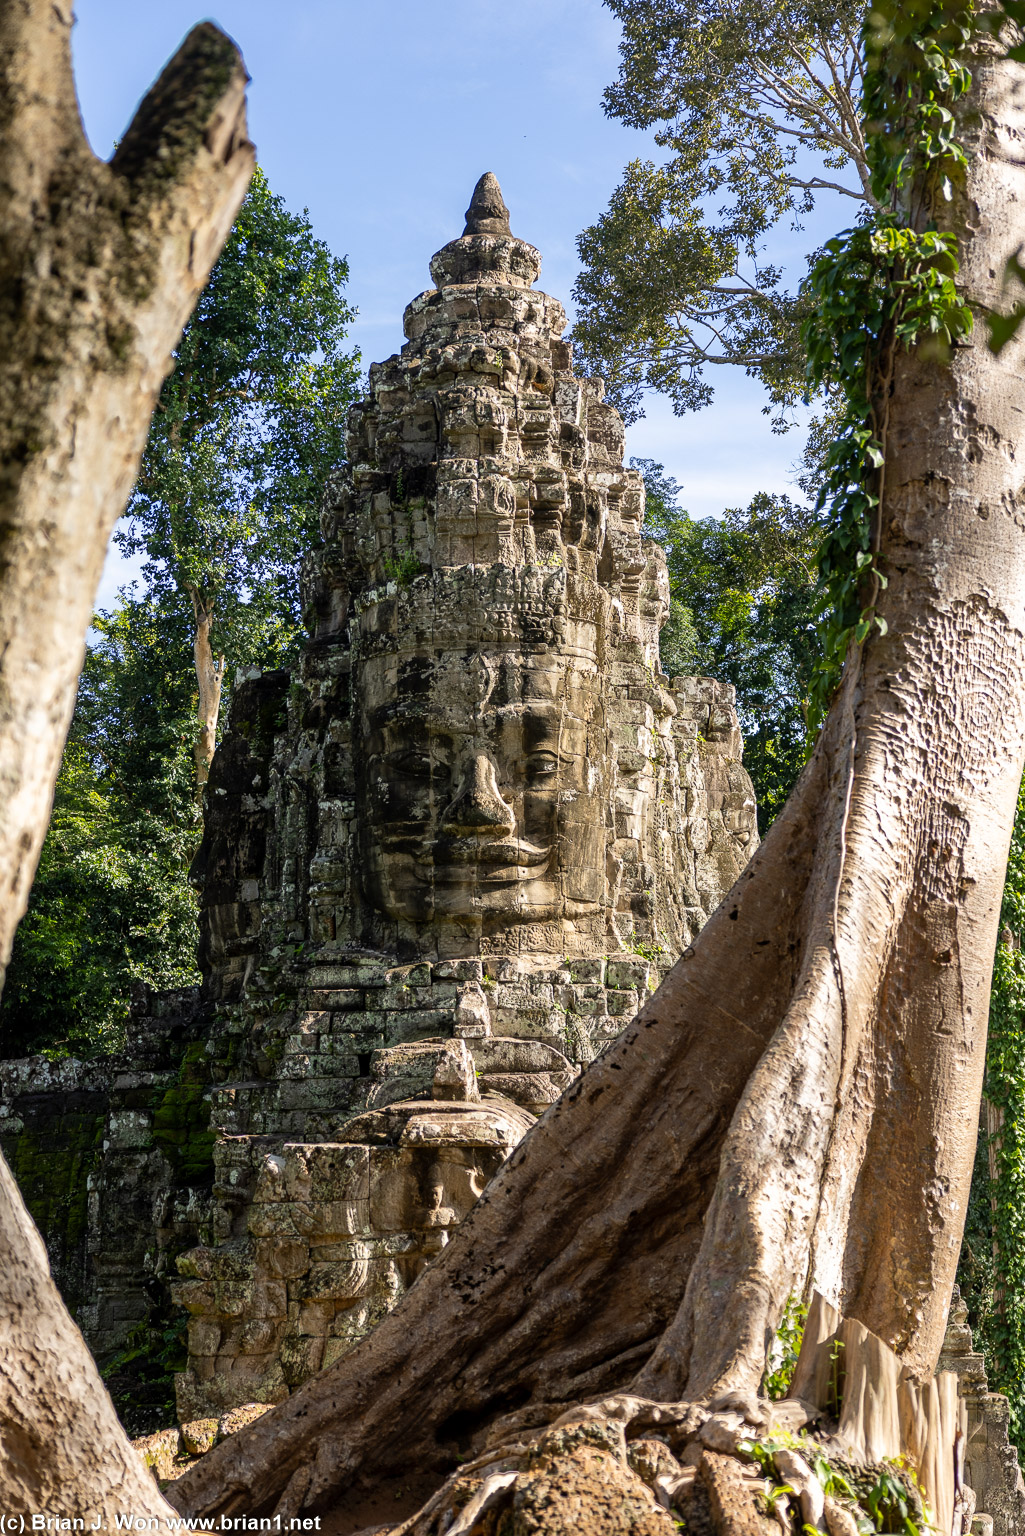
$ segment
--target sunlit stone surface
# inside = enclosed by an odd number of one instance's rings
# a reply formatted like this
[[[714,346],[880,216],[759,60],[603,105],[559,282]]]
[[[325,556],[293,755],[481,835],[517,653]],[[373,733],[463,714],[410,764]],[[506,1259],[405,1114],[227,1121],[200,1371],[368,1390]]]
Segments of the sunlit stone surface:
[[[240,690],[210,784],[210,820],[197,868],[205,879],[205,988],[238,1033],[239,1080],[214,1092],[218,1175],[207,1243],[183,1257],[177,1296],[192,1314],[190,1367],[178,1390],[185,1418],[280,1396],[350,1347],[414,1279],[536,1116],[621,1029],[732,884],[756,844],[755,808],[729,689],[709,680],[662,676],[657,643],[669,596],[663,552],[642,540],[643,482],[622,464],[623,425],[596,383],[573,376],[562,305],[533,288],[541,257],[510,232],[497,181],[479,182],[463,234],[432,259],[433,287],[407,307],[403,351],[370,370],[371,395],[350,413],[348,460],[330,490],[304,584],[312,638],[296,676],[256,678]]]

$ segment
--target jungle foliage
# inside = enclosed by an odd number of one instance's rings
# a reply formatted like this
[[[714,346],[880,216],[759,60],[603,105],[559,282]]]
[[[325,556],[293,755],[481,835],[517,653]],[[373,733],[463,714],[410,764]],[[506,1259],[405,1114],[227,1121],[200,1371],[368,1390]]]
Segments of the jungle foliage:
[[[813,302],[801,328],[810,389],[823,389],[843,404],[834,440],[826,448],[816,506],[826,529],[816,556],[820,592],[818,604],[823,652],[811,689],[813,728],[823,720],[852,646],[858,650],[879,620],[875,602],[888,577],[876,556],[880,540],[878,517],[885,477],[891,390],[897,353],[924,346],[937,358],[948,358],[952,347],[972,330],[973,316],[957,288],[958,244],[956,234],[938,232],[932,213],[937,204],[949,203],[967,165],[964,150],[956,138],[953,108],[969,89],[970,76],[960,57],[974,24],[971,7],[955,0],[932,8],[881,4],[866,20],[864,110],[873,127],[867,153],[873,216],[830,240],[814,263],[803,291]],[[913,184],[922,205],[907,206]]]
[[[824,6],[760,0],[605,0],[623,26],[619,78],[605,91],[605,114],[635,128],[654,129],[662,159],[631,161],[604,214],[578,238],[583,268],[574,293],[578,308],[574,337],[581,363],[608,380],[610,394],[629,421],[643,412],[643,396],[650,390],[667,394],[678,414],[709,404],[713,391],[708,375],[718,366],[740,366],[763,382],[780,425],[807,389],[800,326],[813,301],[785,283],[783,266],[766,258],[766,237],[797,226],[824,194],[853,204],[852,213],[874,203],[860,110],[863,69],[859,38],[863,8],[838,0]]]
[[[19,928],[0,1006],[0,1054],[13,1057],[35,1049],[87,1057],[122,1045],[133,987],[169,988],[196,983],[196,896],[188,883],[188,868],[202,831],[193,764],[198,694],[194,652],[198,612],[207,613],[220,669],[230,681],[240,666],[278,666],[295,654],[303,632],[299,593],[300,560],[318,536],[317,516],[324,477],[342,455],[345,416],[358,387],[358,354],[345,350],[346,331],[354,313],[343,298],[348,266],[314,236],[307,214],[290,214],[258,169],[227,243],[177,349],[175,369],[163,387],[135,490],[115,539],[125,554],[144,554],[141,590],[125,590],[113,610],[97,614],[56,790],[52,818],[26,917]]]
[[[645,536],[660,542],[668,556],[672,609],[661,639],[662,667],[670,675],[693,671],[734,684],[745,743],[744,762],[754,782],[762,834],[782,807],[806,759],[808,694],[820,653],[814,610],[816,592],[811,565],[822,531],[811,509],[784,496],[757,495],[746,509],[726,509],[721,518],[693,519],[679,505],[680,487],[658,462],[634,458],[630,463],[643,474],[646,490]]]
[[[194,710],[188,614],[168,597],[149,596],[125,601],[111,613],[97,615],[80,682],[77,704],[56,787],[53,812],[27,914],[18,930],[0,1004],[0,1054],[9,1058],[36,1050],[87,1057],[121,1047],[133,987],[174,988],[199,982],[195,966],[196,902],[186,874],[201,831],[192,786],[190,727]]]
[[[144,554],[143,576],[148,590],[162,601],[185,597],[197,624],[209,619],[209,642],[222,674],[230,677],[239,666],[280,666],[294,655],[301,629],[299,574],[302,557],[319,536],[317,521],[322,487],[328,471],[344,456],[345,416],[359,389],[359,353],[346,349],[347,330],[355,314],[344,298],[349,266],[314,235],[307,213],[291,214],[257,169],[235,225],[177,348],[176,365],[160,395],[137,482],[115,540],[125,555]]]

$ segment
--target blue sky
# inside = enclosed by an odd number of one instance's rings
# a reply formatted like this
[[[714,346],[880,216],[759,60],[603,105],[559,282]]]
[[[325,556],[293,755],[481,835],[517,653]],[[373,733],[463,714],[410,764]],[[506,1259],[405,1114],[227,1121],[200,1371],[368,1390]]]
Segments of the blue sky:
[[[366,364],[386,357],[401,344],[401,314],[407,301],[430,284],[428,261],[435,250],[460,232],[471,189],[483,170],[493,170],[502,184],[514,232],[538,246],[545,261],[540,286],[569,305],[577,267],[575,237],[601,213],[629,158],[658,155],[650,137],[604,118],[601,93],[618,71],[619,24],[598,0],[455,0],[429,5],[406,0],[222,0],[212,17],[239,42],[252,78],[249,96],[250,132],[271,185],[293,209],[308,207],[315,232],[350,262],[350,297],[361,313],[353,332]],[[628,434],[627,453],[659,459],[683,486],[683,503],[699,517],[747,502],[756,490],[787,490],[801,434],[772,435],[758,385],[724,368],[710,409],[679,419],[658,399]],[[141,96],[191,25],[205,17],[196,0],[80,0],[74,39],[76,76],[85,125],[96,153],[107,157]],[[110,603],[123,572],[112,556],[101,590],[100,603]],[[798,259],[809,237],[788,235],[773,259]]]

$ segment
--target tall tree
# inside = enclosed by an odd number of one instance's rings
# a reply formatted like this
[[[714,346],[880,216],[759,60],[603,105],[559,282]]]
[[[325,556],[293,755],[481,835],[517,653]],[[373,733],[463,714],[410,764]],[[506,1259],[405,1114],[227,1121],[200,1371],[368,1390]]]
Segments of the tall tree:
[[[828,270],[821,272],[822,313],[833,323],[838,355],[861,356],[860,399],[851,382],[850,483],[834,503],[832,532],[849,544],[844,571],[861,606],[848,628],[847,667],[800,783],[731,894],[635,1021],[528,1134],[441,1255],[367,1339],[257,1424],[217,1448],[173,1490],[178,1506],[207,1515],[244,1508],[360,1507],[360,1486],[452,1465],[469,1437],[509,1410],[580,1401],[614,1389],[662,1401],[727,1398],[754,1418],[767,1345],[791,1290],[809,1276],[897,1351],[912,1376],[929,1377],[941,1346],[968,1195],[1003,872],[1025,754],[1025,554],[1016,448],[1025,396],[1025,351],[991,354],[982,335],[964,335],[965,305],[995,311],[1002,303],[999,251],[1025,238],[1025,165],[1012,148],[1025,128],[1025,71],[976,33],[969,46],[970,95],[960,55],[972,18],[959,8],[888,6],[873,11],[869,102],[876,197],[887,208],[872,243],[850,245],[847,326],[839,335]],[[957,121],[961,144],[925,129]],[[925,286],[936,301],[916,310]]]
[[[196,980],[195,898],[187,871],[199,832],[194,786],[213,749],[222,681],[228,666],[280,664],[303,630],[298,591],[300,559],[311,542],[323,476],[341,451],[341,426],[353,386],[355,359],[341,349],[351,312],[341,297],[348,269],[314,238],[307,217],[290,215],[257,170],[228,242],[179,344],[177,369],[164,386],[124,529],[115,536],[126,550],[147,550],[145,594],[124,593],[114,611],[97,616],[56,791],[54,811],[26,917],[19,930],[0,1008],[0,1049],[10,1057],[41,1049],[87,1055],[121,1046],[133,983],[170,987]],[[186,758],[193,791],[184,799]]]
[[[180,987],[200,980],[196,968],[196,898],[187,874],[202,829],[193,789],[191,740],[195,709],[189,614],[149,595],[124,598],[112,612],[97,614],[55,792],[54,806],[27,912],[16,935],[0,1002],[0,1055],[9,1059],[39,1050],[87,1056],[122,1048],[133,986]]]
[[[80,121],[70,61],[71,9],[61,0],[20,0],[0,5],[0,371],[0,878],[0,963],[5,967],[37,864],[109,535],[134,482],[152,411],[175,343],[229,231],[253,169],[253,150],[245,132],[245,69],[233,43],[210,23],[194,28],[142,102],[109,165],[92,154]],[[6,1166],[0,1159],[0,1307],[4,1344],[0,1357],[0,1477],[7,1510],[58,1511],[73,1502],[111,1530],[127,1508],[162,1525],[171,1511],[126,1440],[89,1354],[50,1278],[44,1249]]]
[[[163,386],[136,485],[115,542],[128,554],[145,552],[144,576],[161,600],[176,592],[185,596],[192,609],[194,666],[198,688],[198,722],[194,750],[197,783],[205,783],[215,744],[223,681],[228,667],[276,664],[287,654],[301,625],[298,566],[317,533],[316,522],[324,477],[342,455],[345,419],[358,383],[359,354],[345,350],[346,331],[355,313],[344,300],[348,264],[314,236],[308,216],[290,214],[258,169],[228,241],[177,347],[175,369]]]
[[[781,293],[768,263],[764,290],[729,283],[743,256],[751,263],[784,209],[799,218],[830,190],[875,206],[860,125],[850,121],[851,85],[861,75],[859,51],[851,48],[851,18],[838,11],[775,9],[761,5],[653,5],[647,0],[607,0],[624,25],[620,78],[606,94],[606,110],[634,127],[659,127],[658,142],[669,153],[663,164],[631,163],[604,216],[581,236],[579,346],[637,411],[645,388],[660,389],[682,410],[708,400],[709,362],[742,364],[763,380],[778,407],[799,391],[804,362],[798,327],[808,304]],[[967,1244],[959,1273],[978,1342],[986,1351],[991,1383],[1009,1396],[1014,1433],[1025,1450],[1025,1325],[1022,1112],[1025,1101],[1025,964],[1022,959],[1025,807],[1020,806],[1000,923],[1009,940],[997,946],[984,1106]],[[698,538],[712,558],[691,546],[687,560],[670,559],[675,610],[665,636],[674,651],[681,633],[694,664],[735,682],[763,831],[797,774],[816,646],[806,627],[809,590],[795,593],[802,613],[788,634],[754,596],[759,580],[737,548],[737,529],[704,523]],[[801,487],[814,497],[837,429],[837,411],[828,409],[812,426]],[[984,317],[995,340],[1013,338],[1025,315],[1020,298],[1008,316],[990,310]],[[1025,271],[1009,247],[995,254],[1013,294],[1020,294]],[[712,228],[706,189],[731,194]],[[672,550],[684,548],[686,538],[664,528],[653,532]],[[759,660],[785,688],[766,687]],[[797,66],[797,77],[784,84],[787,66]]]
[[[766,0],[604,0],[623,26],[619,79],[605,92],[605,113],[635,128],[652,128],[664,156],[659,162],[632,160],[605,213],[579,237],[582,272],[574,292],[578,307],[573,336],[583,364],[607,379],[612,397],[629,420],[642,413],[642,398],[649,389],[667,394],[678,414],[705,405],[713,395],[708,372],[733,364],[762,380],[781,420],[805,390],[804,356],[798,329],[808,304],[785,286],[783,270],[766,255],[766,237],[785,221],[796,225],[825,193],[850,203],[852,214],[876,206],[859,108],[863,70],[858,41],[863,7],[845,0],[821,6]]]

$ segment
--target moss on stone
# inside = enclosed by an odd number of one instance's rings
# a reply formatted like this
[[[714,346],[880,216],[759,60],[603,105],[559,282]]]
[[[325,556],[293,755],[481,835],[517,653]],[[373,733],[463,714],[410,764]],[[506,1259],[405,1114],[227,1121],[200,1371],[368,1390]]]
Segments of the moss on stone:
[[[105,1117],[103,1113],[69,1109],[21,1131],[17,1136],[2,1137],[2,1148],[31,1215],[37,1226],[46,1234],[51,1267],[66,1304],[74,1315],[85,1299],[88,1289],[88,1264],[86,1246],[88,1231],[88,1196],[87,1181],[103,1145]]]
[[[204,1185],[212,1182],[214,1133],[210,1128],[210,1104],[206,1095],[209,1084],[209,1071],[206,1065],[202,1042],[196,1042],[187,1048],[176,1084],[157,1095],[153,1107],[153,1142],[171,1164],[177,1182],[187,1186]]]

